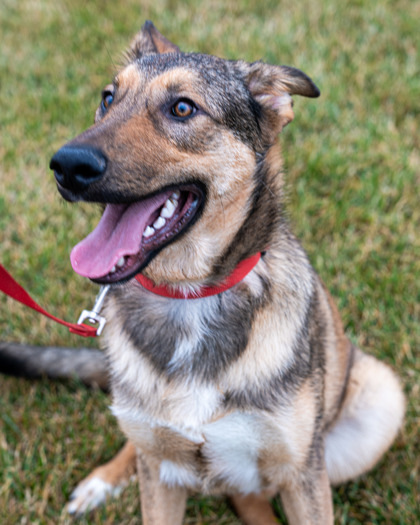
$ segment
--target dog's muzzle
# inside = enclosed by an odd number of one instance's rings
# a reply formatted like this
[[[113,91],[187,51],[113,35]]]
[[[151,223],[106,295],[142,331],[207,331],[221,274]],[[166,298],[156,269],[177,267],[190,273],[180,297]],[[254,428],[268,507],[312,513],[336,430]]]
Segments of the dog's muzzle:
[[[102,178],[106,170],[107,164],[107,160],[102,151],[94,147],[83,145],[66,145],[55,153],[50,162],[50,167],[53,171],[57,182],[61,187],[76,193],[84,191],[94,182]]]

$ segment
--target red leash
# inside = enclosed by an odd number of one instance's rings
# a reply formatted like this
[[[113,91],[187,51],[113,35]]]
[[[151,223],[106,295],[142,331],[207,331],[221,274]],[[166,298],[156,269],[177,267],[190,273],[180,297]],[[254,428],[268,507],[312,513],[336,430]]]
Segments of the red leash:
[[[69,323],[58,318],[50,314],[35,302],[31,297],[12,277],[0,263],[0,291],[1,291],[15,300],[29,307],[47,317],[69,328],[70,332],[86,337],[95,337],[97,334],[97,329],[91,326]]]

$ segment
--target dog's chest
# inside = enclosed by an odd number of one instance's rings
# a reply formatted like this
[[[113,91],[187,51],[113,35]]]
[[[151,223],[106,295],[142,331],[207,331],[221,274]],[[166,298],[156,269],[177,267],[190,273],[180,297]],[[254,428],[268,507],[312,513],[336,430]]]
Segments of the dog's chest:
[[[159,467],[161,481],[171,486],[180,485],[205,492],[226,491],[233,490],[245,493],[260,491],[262,486],[260,472],[261,459],[267,452],[265,435],[273,430],[273,424],[260,412],[227,411],[225,403],[226,386],[219,382],[220,375],[210,381],[200,373],[194,373],[200,366],[195,367],[193,358],[201,348],[198,343],[206,334],[207,330],[202,318],[218,319],[213,310],[194,311],[189,303],[178,307],[175,319],[178,324],[181,317],[189,328],[174,332],[175,322],[159,302],[154,302],[155,323],[151,323],[155,339],[159,341],[159,351],[172,356],[166,362],[167,371],[176,366],[173,378],[160,371],[159,364],[151,359],[144,347],[143,339],[136,339],[125,330],[121,317],[115,315],[115,310],[110,304],[107,314],[114,319],[107,332],[108,355],[112,373],[113,411],[123,431],[143,453],[154,458]],[[191,374],[183,375],[180,366],[185,370],[191,370]],[[207,351],[215,353],[215,347],[208,346]],[[138,319],[144,319],[143,312],[138,312]],[[219,340],[228,335],[217,333]],[[161,321],[163,316],[168,320],[165,326]],[[144,330],[145,337],[152,337]]]
[[[258,490],[260,486],[258,470],[258,459],[260,451],[260,423],[255,415],[232,412],[227,414],[224,407],[224,394],[215,382],[206,383],[199,378],[168,381],[162,374],[158,374],[150,362],[118,328],[108,332],[108,351],[113,379],[113,412],[118,419],[120,427],[141,452],[155,458],[159,465],[161,481],[171,486],[180,485],[206,492],[212,492],[234,487],[244,492]],[[178,347],[177,353],[182,354],[182,348]]]
[[[261,491],[261,483],[258,463],[261,450],[261,425],[256,415],[235,412],[215,420],[193,427],[175,426],[163,421],[151,421],[143,414],[139,412],[136,417],[126,417],[118,413],[119,424],[129,438],[133,441],[140,452],[155,459],[159,467],[160,481],[170,486],[178,485],[205,492],[225,491],[231,489],[245,493]]]

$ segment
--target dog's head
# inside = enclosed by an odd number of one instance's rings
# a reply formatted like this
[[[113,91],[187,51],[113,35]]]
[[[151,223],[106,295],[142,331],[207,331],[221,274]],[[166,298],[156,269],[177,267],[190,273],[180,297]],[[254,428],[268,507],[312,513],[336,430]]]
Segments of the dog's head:
[[[293,68],[256,63],[228,61],[207,55],[183,53],[156,30],[152,23],[147,22],[132,43],[127,64],[104,90],[93,126],[64,146],[53,156],[50,166],[54,171],[59,191],[69,201],[81,200],[105,204],[105,210],[97,228],[72,251],[71,261],[75,271],[99,283],[113,283],[127,280],[141,271],[156,283],[189,284],[211,284],[227,275],[239,261],[267,247],[272,240],[281,215],[279,198],[281,166],[273,147],[279,132],[293,117],[291,94],[318,97],[319,91],[306,75]]]

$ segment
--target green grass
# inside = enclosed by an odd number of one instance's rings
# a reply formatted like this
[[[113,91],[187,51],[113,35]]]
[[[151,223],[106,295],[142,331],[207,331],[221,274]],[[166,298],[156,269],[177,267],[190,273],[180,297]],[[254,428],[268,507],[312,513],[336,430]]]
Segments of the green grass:
[[[2,0],[0,7],[0,96],[0,184],[0,260],[41,304],[59,316],[74,321],[81,309],[91,305],[96,289],[71,271],[68,256],[71,247],[94,226],[98,211],[84,205],[67,205],[59,198],[48,166],[49,158],[59,146],[91,124],[100,91],[115,72],[127,43],[146,19],[152,19],[160,30],[184,50],[207,52],[230,58],[258,59],[297,66],[312,76],[322,91],[320,100],[295,99],[295,120],[282,135],[288,187],[288,209],[295,232],[301,237],[314,265],[338,301],[349,336],[366,350],[396,367],[408,394],[407,422],[394,446],[372,473],[334,491],[336,524],[410,524],[420,520],[418,511],[419,423],[419,328],[420,222],[419,188],[420,178],[420,57],[418,31],[420,4],[411,0],[345,1],[271,1],[261,2],[219,0],[94,2],[75,0]],[[73,486],[94,466],[111,457],[124,440],[107,408],[109,400],[104,394],[74,384],[33,383],[2,377],[0,383],[0,523],[56,524],[70,522],[62,509]],[[87,342],[67,333],[65,329],[2,297],[0,301],[0,338],[40,344],[83,345]],[[79,523],[139,524],[137,487],[133,485],[118,499]],[[231,524],[239,523],[222,498],[193,498],[189,503],[186,523]]]

